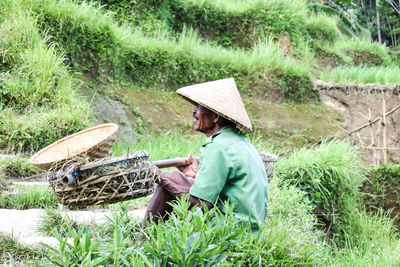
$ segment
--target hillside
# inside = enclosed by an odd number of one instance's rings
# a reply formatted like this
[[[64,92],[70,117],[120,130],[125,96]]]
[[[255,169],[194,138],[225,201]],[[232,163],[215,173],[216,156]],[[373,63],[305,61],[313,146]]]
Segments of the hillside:
[[[386,46],[370,41],[368,30],[362,29],[350,35],[340,18],[313,9],[307,0],[0,0],[0,208],[4,210],[40,209],[44,216],[38,222],[38,229],[27,229],[58,242],[61,248],[26,246],[19,241],[8,222],[4,220],[11,235],[0,232],[0,264],[17,265],[147,266],[173,265],[272,266],[399,266],[400,245],[398,208],[399,165],[383,165],[374,169],[367,163],[368,159],[352,141],[368,140],[370,131],[341,141],[327,138],[343,134],[380,115],[383,90],[389,109],[399,104],[400,70]],[[99,123],[114,122],[120,126],[121,134],[113,149],[113,156],[145,150],[149,152],[152,160],[186,156],[190,152],[197,157],[206,137],[192,132],[191,105],[174,93],[179,87],[234,76],[255,131],[246,136],[257,150],[277,154],[279,158],[269,182],[268,219],[257,237],[251,234],[251,229],[243,225],[239,227],[232,214],[233,206],[228,204],[222,225],[214,224],[210,218],[221,216],[216,208],[209,211],[190,210],[185,198],[176,204],[174,218],[143,230],[127,211],[146,207],[149,197],[100,206],[86,207],[89,211],[100,208],[113,216],[101,223],[84,223],[62,216],[67,206],[58,203],[48,185],[27,186],[14,183],[45,176],[27,160],[31,155],[47,145],[65,136]],[[397,113],[388,120],[389,146],[397,147],[400,142]],[[389,159],[398,160],[399,156],[394,149]]]
[[[335,78],[336,69],[340,69],[342,82],[357,78],[356,74],[346,80],[344,68],[368,68],[375,74],[374,68],[391,67],[394,74],[398,68],[393,66],[385,46],[367,41],[351,39],[339,30],[337,19],[313,13],[303,1],[200,1],[171,0],[167,1],[101,1],[97,2],[63,1],[10,1],[2,0],[1,10],[0,47],[2,54],[0,86],[1,90],[2,114],[0,129],[0,149],[7,152],[26,152],[31,153],[61,137],[90,125],[89,118],[93,116],[88,104],[91,100],[80,97],[82,80],[86,86],[87,95],[92,96],[94,91],[124,104],[128,110],[136,109],[114,88],[129,87],[133,93],[138,90],[174,91],[181,86],[228,77],[234,77],[243,95],[265,100],[263,109],[268,107],[268,103],[318,103],[319,92],[314,90],[313,81],[317,79],[331,80]],[[396,80],[375,78],[381,82],[397,83]],[[128,117],[140,115],[131,112]]]

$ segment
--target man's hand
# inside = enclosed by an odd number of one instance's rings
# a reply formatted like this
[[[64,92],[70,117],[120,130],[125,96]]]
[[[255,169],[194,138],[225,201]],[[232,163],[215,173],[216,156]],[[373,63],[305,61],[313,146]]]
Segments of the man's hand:
[[[189,177],[195,178],[197,174],[198,168],[198,164],[197,160],[193,159],[193,158],[190,152],[188,156],[188,159],[190,163],[189,165],[181,166],[179,166],[177,167],[179,171],[180,171],[184,174]]]

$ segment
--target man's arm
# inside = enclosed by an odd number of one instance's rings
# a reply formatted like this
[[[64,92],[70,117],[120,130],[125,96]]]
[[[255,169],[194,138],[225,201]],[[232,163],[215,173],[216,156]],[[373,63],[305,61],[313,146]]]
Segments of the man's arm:
[[[198,206],[204,211],[204,207],[205,205],[208,209],[209,211],[212,207],[213,209],[213,204],[205,200],[201,200],[198,198],[189,194],[189,202],[191,203],[190,208],[191,208],[197,205]]]

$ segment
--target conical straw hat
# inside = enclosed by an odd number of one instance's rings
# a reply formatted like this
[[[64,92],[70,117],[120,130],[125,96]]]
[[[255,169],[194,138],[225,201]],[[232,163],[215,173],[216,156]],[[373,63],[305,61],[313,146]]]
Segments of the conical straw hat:
[[[181,88],[177,90],[177,93],[190,102],[196,105],[199,104],[207,108],[229,120],[235,123],[237,127],[242,131],[251,132],[252,130],[252,126],[241,98],[233,78],[228,78],[215,81],[202,83]]]

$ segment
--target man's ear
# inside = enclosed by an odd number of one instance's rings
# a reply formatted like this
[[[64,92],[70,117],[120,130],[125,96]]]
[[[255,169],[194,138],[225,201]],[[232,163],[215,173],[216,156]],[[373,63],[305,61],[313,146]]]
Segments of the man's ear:
[[[215,113],[214,114],[213,122],[215,123],[219,122],[218,121],[221,117],[219,114]]]

